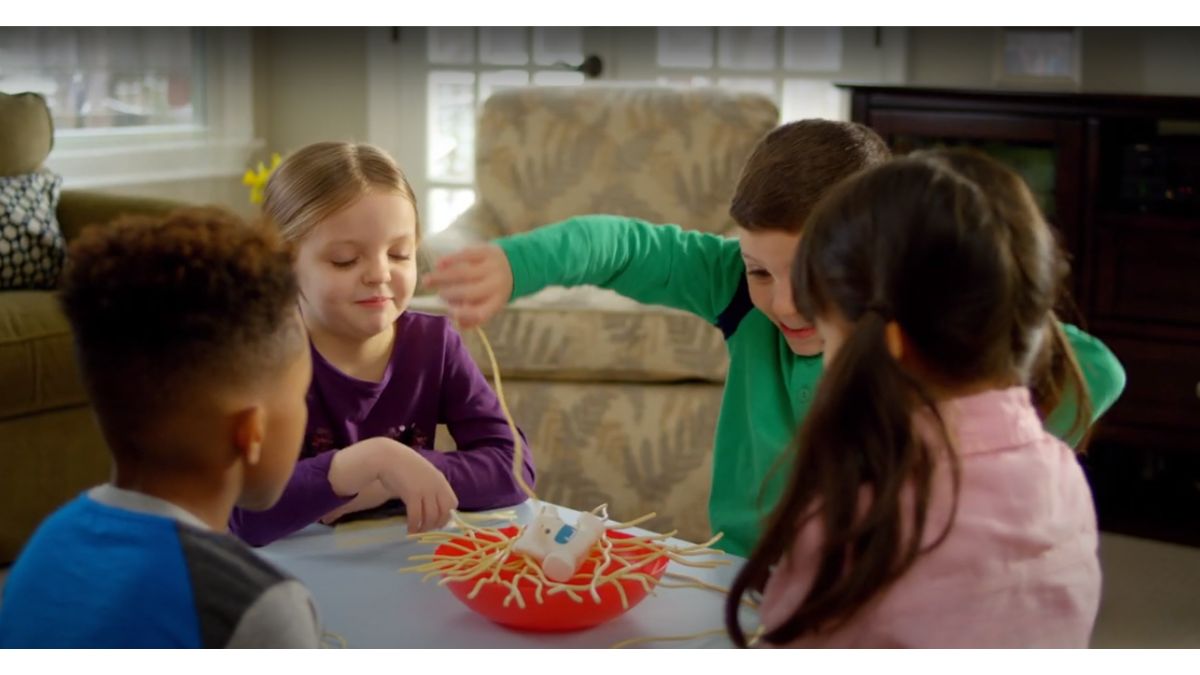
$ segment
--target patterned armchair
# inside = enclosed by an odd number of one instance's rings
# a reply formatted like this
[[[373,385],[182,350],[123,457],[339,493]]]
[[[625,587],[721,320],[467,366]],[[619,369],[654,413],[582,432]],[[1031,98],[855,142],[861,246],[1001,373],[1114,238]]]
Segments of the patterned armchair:
[[[597,288],[552,288],[516,302],[484,328],[496,350],[512,413],[531,441],[539,468],[539,496],[581,510],[606,501],[617,518],[657,511],[656,530],[678,529],[681,537],[698,540],[708,537],[707,501],[711,476],[711,448],[728,359],[720,332],[700,318],[668,308],[643,305]],[[778,109],[765,97],[713,89],[588,86],[567,88],[530,88],[500,92],[486,101],[479,124],[476,152],[477,202],[446,231],[426,241],[425,254],[436,257],[466,245],[530,229],[578,214],[612,213],[722,234],[732,227],[727,208],[740,168],[757,140],[778,123]],[[491,375],[487,359],[474,334],[463,336],[484,373]],[[412,307],[420,311],[444,311],[436,297],[418,297]],[[438,447],[453,447],[444,431]]]

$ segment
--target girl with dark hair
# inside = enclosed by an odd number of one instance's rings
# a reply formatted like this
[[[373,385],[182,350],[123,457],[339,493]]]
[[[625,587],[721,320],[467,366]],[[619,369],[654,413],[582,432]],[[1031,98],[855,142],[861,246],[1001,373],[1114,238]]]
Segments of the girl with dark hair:
[[[787,488],[728,598],[727,624],[735,643],[747,644],[736,610],[747,592],[761,597],[762,640],[769,645],[856,647],[1086,647],[1098,608],[1100,583],[1095,513],[1088,485],[1071,448],[1044,429],[1043,417],[1074,392],[1075,432],[1081,434],[1091,416],[1081,373],[1054,314],[1068,267],[1028,189],[1017,175],[983,155],[966,151],[937,151],[891,161],[840,184],[817,206],[806,228],[791,273],[797,308],[814,321],[824,341],[825,374],[793,445]]]

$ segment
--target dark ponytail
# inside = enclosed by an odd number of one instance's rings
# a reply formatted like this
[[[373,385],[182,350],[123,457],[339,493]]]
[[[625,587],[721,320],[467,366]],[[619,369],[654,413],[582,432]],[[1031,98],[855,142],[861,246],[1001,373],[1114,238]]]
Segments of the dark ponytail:
[[[1017,363],[1028,363],[1026,379],[1035,405],[1044,419],[1064,406],[1073,413],[1067,435],[1079,451],[1085,450],[1092,417],[1092,407],[1081,368],[1067,340],[1055,307],[1073,308],[1067,289],[1070,266],[1058,239],[1040,211],[1032,192],[1019,176],[1002,165],[979,153],[964,151],[943,151],[922,155],[942,163],[985,189],[993,197],[987,205],[992,217],[1005,228],[1015,282],[1013,300],[1014,319],[1011,336],[1011,348]]]
[[[887,352],[884,335],[887,318],[881,310],[866,311],[824,376],[806,421],[795,442],[796,463],[785,498],[774,511],[758,545],[735,580],[726,607],[726,626],[735,644],[745,646],[747,641],[736,612],[747,592],[761,593],[775,561],[786,561],[800,529],[815,520],[824,534],[810,593],[790,618],[762,637],[770,643],[787,643],[809,631],[835,629],[910,566],[920,552],[936,456],[912,433],[912,412],[914,401],[932,402],[918,383],[903,372]],[[910,513],[903,513],[902,492],[908,486],[916,489]],[[915,523],[915,530],[907,532],[905,523]]]
[[[1033,400],[1043,418],[1047,418],[1062,405],[1074,411],[1066,435],[1079,454],[1085,452],[1089,441],[1093,410],[1082,370],[1060,322],[1052,311],[1043,326],[1045,337],[1032,367],[1029,379]]]
[[[769,518],[764,535],[736,579],[726,605],[726,625],[735,644],[746,645],[737,609],[746,594],[761,594],[776,564],[786,565],[803,528],[814,528],[821,542],[810,561],[815,572],[800,603],[762,638],[779,645],[815,632],[833,631],[853,618],[913,566],[918,556],[943,542],[953,524],[960,482],[958,456],[926,382],[944,392],[984,384],[1001,387],[1032,383],[1044,403],[1058,403],[1064,373],[1075,367],[1052,310],[1067,269],[1044,220],[1019,177],[986,156],[964,151],[938,151],[897,159],[858,175],[835,187],[816,207],[806,227],[791,273],[797,309],[822,324],[834,319],[851,327],[826,369],[810,410],[795,439],[789,488]],[[937,476],[949,475],[952,489],[950,517],[944,524],[927,522]],[[888,350],[888,332],[893,323],[903,337],[904,363],[898,362]]]

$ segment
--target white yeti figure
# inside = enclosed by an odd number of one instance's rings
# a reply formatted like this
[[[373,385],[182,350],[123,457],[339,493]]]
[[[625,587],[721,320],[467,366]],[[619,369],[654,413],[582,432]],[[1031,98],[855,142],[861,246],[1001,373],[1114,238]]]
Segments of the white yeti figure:
[[[554,506],[545,505],[535,520],[527,526],[512,547],[515,552],[526,554],[540,562],[548,579],[558,582],[567,582],[574,576],[591,549],[604,533],[605,525],[602,519],[590,513],[581,513],[575,527],[565,523]]]

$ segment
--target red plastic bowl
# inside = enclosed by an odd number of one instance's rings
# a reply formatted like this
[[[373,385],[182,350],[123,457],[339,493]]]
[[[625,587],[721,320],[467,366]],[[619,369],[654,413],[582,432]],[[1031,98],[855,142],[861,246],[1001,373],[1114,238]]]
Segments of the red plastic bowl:
[[[477,578],[447,583],[446,587],[467,607],[494,622],[514,629],[542,632],[563,632],[588,628],[604,623],[627,611],[622,605],[620,596],[612,583],[598,585],[597,591],[601,601],[597,604],[589,592],[578,592],[583,599],[582,603],[575,602],[566,593],[548,594],[548,589],[543,589],[543,604],[538,604],[535,597],[535,584],[526,578],[517,583],[525,603],[524,609],[512,600],[506,608],[503,603],[510,591],[507,585],[496,583],[485,584],[473,599],[467,598],[476,583]],[[633,579],[620,579],[630,609],[643,600],[648,592],[641,582]],[[634,569],[654,577],[656,581],[661,579],[669,563],[666,557],[648,561]],[[435,550],[435,556],[458,556],[464,553],[444,543]],[[465,548],[473,548],[475,543],[471,539],[461,538],[451,542]],[[614,530],[608,530],[609,539],[631,538],[630,534]],[[499,530],[508,537],[515,537],[519,528],[510,526]],[[593,570],[596,562],[588,560],[580,569],[580,573],[587,573]],[[503,572],[500,577],[511,581],[513,572]]]

